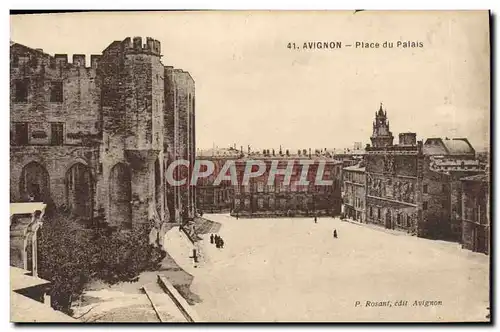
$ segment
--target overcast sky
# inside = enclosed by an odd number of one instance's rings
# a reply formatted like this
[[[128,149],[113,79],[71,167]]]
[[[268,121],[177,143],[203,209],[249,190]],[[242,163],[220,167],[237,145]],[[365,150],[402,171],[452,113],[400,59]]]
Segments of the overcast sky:
[[[415,131],[420,139],[434,136],[447,137],[468,137],[478,151],[489,145],[489,25],[487,12],[364,12],[234,12],[108,13],[11,16],[11,40],[50,53],[86,54],[99,54],[113,41],[135,36],[152,37],[161,41],[164,64],[188,70],[196,81],[196,122],[197,148],[226,147],[233,144],[263,148],[276,148],[280,145],[291,148],[336,148],[351,147],[355,141],[369,143],[374,115],[382,101],[388,113],[391,129],[396,139],[399,132]],[[346,44],[364,41],[382,43],[387,40],[423,42],[423,48],[364,49],[346,48]],[[344,47],[334,50],[291,50],[286,47],[290,41],[299,46],[308,41],[341,41]]]

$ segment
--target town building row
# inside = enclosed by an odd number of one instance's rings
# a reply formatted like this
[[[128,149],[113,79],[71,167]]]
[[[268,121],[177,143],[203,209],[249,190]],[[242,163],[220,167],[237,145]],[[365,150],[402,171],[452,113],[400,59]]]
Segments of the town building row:
[[[389,229],[396,229],[421,237],[459,241],[468,249],[488,253],[490,244],[489,199],[489,185],[487,164],[476,158],[475,150],[466,138],[429,138],[425,142],[417,141],[415,133],[400,133],[398,145],[393,143],[394,138],[390,130],[386,112],[381,105],[375,117],[371,142],[365,149],[366,153],[362,161],[343,168],[342,181],[343,216],[364,223],[376,224]]]
[[[343,162],[335,159],[326,149],[316,149],[314,152],[308,149],[295,153],[280,149],[275,151],[270,149],[262,151],[244,151],[232,147],[228,149],[216,149],[210,152],[199,153],[198,159],[213,161],[215,168],[213,174],[197,182],[197,206],[200,211],[209,212],[230,212],[232,216],[243,217],[275,217],[286,216],[290,217],[307,216],[335,216],[340,215],[341,207],[341,175]],[[243,178],[247,163],[253,160],[260,160],[265,166],[265,171],[259,176],[250,178],[248,184],[243,185],[241,179]],[[230,181],[214,182],[228,160],[234,163],[238,180],[236,185]],[[274,165],[282,173],[290,166],[290,179],[283,174],[278,174],[269,182],[270,172]],[[302,173],[307,174],[303,182],[300,181]],[[318,184],[318,176],[326,184]],[[310,163],[305,170],[303,162]]]

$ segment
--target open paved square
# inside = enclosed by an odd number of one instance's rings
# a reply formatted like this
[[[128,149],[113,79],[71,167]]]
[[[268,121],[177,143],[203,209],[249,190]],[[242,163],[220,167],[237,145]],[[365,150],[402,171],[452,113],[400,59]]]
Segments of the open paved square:
[[[423,239],[366,225],[360,225],[334,218],[320,218],[315,225],[313,218],[244,219],[237,220],[227,215],[207,215],[206,218],[222,223],[220,234],[225,241],[224,249],[217,249],[205,235],[202,246],[205,263],[193,270],[195,277],[191,289],[200,296],[203,302],[196,304],[195,308],[202,319],[208,321],[232,321],[341,322],[392,321],[396,322],[425,321],[485,321],[489,304],[489,256],[460,249],[460,244]],[[334,240],[332,232],[336,229],[339,237]]]

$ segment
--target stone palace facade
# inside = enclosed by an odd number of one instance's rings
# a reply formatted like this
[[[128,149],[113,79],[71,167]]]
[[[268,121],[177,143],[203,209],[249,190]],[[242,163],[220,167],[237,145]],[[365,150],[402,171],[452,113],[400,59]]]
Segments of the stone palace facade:
[[[195,189],[189,186],[171,188],[166,181],[165,172],[169,163],[177,159],[195,160],[195,82],[188,72],[165,65],[161,62],[161,42],[148,37],[144,44],[141,36],[112,42],[99,55],[91,55],[90,66],[86,65],[85,55],[74,54],[70,63],[66,54],[48,55],[41,50],[10,42],[10,89],[11,141],[10,160],[11,178],[10,193],[12,202],[32,200],[46,202],[49,210],[63,209],[80,218],[91,221],[93,217],[103,214],[110,225],[127,228],[146,222],[179,221],[195,217]]]

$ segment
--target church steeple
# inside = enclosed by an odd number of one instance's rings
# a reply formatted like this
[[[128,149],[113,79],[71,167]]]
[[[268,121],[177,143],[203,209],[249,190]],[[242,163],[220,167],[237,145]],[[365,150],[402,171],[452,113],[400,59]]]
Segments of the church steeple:
[[[393,143],[393,137],[392,133],[389,128],[389,123],[387,119],[387,110],[384,111],[382,103],[380,105],[378,112],[376,112],[375,120],[373,124],[373,133],[371,137],[371,140],[373,147],[380,147],[391,146]]]
[[[383,105],[381,101],[380,106],[378,113],[379,116],[383,116],[384,114],[383,109]]]

